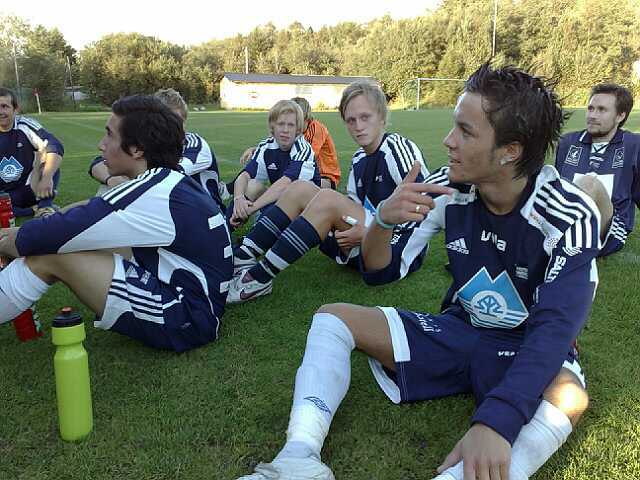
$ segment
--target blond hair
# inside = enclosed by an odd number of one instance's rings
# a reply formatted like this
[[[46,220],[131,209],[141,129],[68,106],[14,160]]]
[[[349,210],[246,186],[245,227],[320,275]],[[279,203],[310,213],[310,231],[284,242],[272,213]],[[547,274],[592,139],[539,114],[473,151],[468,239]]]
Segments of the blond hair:
[[[304,130],[304,113],[298,104],[291,100],[280,100],[269,110],[268,121],[269,128],[271,129],[273,125],[281,115],[289,113],[294,113],[296,117],[296,135],[301,134]]]
[[[183,121],[186,121],[188,114],[188,108],[186,103],[183,98],[178,91],[172,88],[168,88],[164,89],[161,89],[155,92],[154,96],[170,109],[179,113],[177,114],[182,117]]]
[[[379,85],[370,81],[355,81],[346,87],[342,95],[339,108],[340,114],[343,120],[345,120],[345,111],[349,103],[358,96],[363,95],[367,98],[371,105],[379,114],[386,124],[387,118],[387,102],[386,97]]]
[[[311,108],[309,102],[303,97],[295,97],[290,99],[299,105],[302,110],[304,117],[305,122],[311,119]]]

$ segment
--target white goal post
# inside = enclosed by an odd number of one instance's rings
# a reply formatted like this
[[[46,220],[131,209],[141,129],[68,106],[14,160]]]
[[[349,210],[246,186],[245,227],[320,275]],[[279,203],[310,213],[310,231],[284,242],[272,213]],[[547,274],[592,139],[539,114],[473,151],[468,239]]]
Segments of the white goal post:
[[[430,77],[417,77],[415,78],[409,79],[406,83],[412,82],[416,82],[416,105],[415,110],[419,110],[420,102],[420,85],[422,81],[444,81],[461,82],[465,82],[465,79],[450,78]]]

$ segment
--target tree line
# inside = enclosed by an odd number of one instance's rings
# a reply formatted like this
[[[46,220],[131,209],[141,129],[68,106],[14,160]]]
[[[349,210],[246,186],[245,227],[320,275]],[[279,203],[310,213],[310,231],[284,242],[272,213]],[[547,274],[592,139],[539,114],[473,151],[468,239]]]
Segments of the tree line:
[[[166,86],[177,88],[190,103],[216,102],[219,97],[219,84],[224,72],[244,72],[246,47],[249,53],[249,71],[253,73],[275,73],[372,76],[380,81],[390,100],[415,105],[416,77],[465,78],[482,62],[492,57],[494,1],[490,0],[444,0],[438,8],[413,19],[395,20],[387,15],[365,24],[344,22],[315,31],[296,22],[281,30],[270,23],[256,28],[248,34],[186,47],[135,33],[107,35],[78,52],[72,49],[58,30],[31,25],[17,17],[0,18],[0,85],[16,86],[15,67],[17,62],[23,86],[38,89],[46,109],[60,108],[64,86],[76,82],[101,103],[108,105],[120,96],[142,92],[149,93]],[[640,61],[640,4],[635,0],[619,0],[613,9],[610,0],[499,0],[496,29],[494,62],[521,66],[557,80],[559,89],[567,104],[585,104],[590,86],[603,80],[626,84],[639,96],[640,80],[634,72],[634,62]],[[432,82],[421,85],[420,103],[435,105],[451,105],[460,91],[461,82]]]

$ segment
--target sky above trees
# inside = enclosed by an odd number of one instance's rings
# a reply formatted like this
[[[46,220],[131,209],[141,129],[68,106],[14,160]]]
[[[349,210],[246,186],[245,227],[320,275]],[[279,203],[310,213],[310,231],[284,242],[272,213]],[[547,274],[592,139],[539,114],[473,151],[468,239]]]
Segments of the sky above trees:
[[[281,29],[297,21],[306,27],[318,29],[324,25],[334,25],[343,21],[363,23],[388,14],[394,19],[413,18],[437,7],[441,0],[323,0],[317,4],[290,0],[245,0],[241,2],[204,2],[197,0],[183,0],[173,4],[147,0],[111,0],[107,2],[70,0],[63,2],[53,2],[49,0],[28,0],[16,2],[8,2],[0,9],[0,13],[16,15],[32,23],[60,30],[71,46],[78,50],[110,33],[140,33],[181,45],[191,45],[241,34],[247,34],[255,27],[270,22]]]

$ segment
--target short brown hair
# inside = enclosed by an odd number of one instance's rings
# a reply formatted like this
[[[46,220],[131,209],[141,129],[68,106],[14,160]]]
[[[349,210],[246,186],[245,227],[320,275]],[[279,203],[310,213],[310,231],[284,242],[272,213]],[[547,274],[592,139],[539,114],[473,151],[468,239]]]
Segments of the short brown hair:
[[[594,86],[591,91],[590,98],[597,94],[611,94],[615,96],[616,114],[624,113],[625,116],[618,126],[621,129],[628,118],[633,107],[633,97],[627,88],[618,84],[612,83],[602,83]]]

